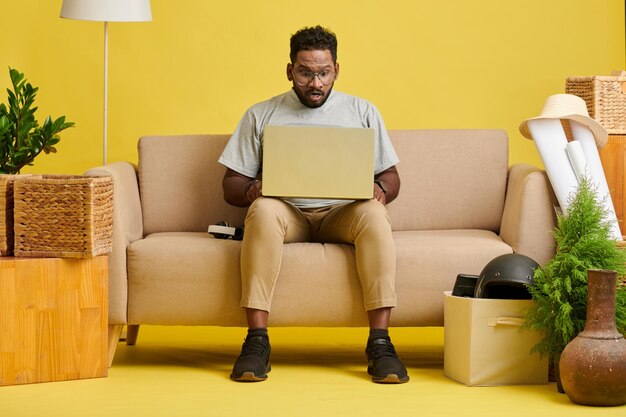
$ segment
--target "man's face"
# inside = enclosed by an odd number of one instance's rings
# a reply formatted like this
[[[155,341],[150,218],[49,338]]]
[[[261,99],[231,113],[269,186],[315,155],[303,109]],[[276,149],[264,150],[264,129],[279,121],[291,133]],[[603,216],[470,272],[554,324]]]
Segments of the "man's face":
[[[287,64],[287,78],[293,83],[293,88],[302,104],[311,108],[316,108],[322,106],[327,99],[333,87],[334,82],[338,74],[339,68],[338,64],[334,63],[330,52],[327,48],[326,50],[303,50],[298,52],[294,63]],[[311,76],[316,73],[318,76]]]

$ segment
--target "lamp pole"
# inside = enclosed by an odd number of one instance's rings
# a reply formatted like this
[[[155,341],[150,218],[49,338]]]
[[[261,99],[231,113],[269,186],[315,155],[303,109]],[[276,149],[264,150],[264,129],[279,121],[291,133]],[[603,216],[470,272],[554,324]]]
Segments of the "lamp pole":
[[[107,109],[108,105],[108,21],[104,21],[104,70],[103,113],[103,165],[107,165],[107,129],[108,119],[107,121],[108,113]]]
[[[107,161],[108,107],[108,22],[146,22],[152,20],[150,0],[63,0],[60,17],[71,19],[104,22],[104,75],[103,108],[103,162],[106,166]]]

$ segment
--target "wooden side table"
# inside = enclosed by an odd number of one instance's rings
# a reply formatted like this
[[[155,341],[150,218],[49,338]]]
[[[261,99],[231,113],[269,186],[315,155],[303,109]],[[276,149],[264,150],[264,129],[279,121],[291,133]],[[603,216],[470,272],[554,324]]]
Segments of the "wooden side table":
[[[69,380],[86,378],[105,377],[108,373],[108,256],[100,256],[89,259],[33,258],[0,257],[0,386],[7,385]]]
[[[625,173],[626,157],[626,135],[609,135],[608,143],[600,151],[600,156],[608,186],[622,235],[626,235],[626,231],[624,223],[625,211],[626,182],[624,177]]]

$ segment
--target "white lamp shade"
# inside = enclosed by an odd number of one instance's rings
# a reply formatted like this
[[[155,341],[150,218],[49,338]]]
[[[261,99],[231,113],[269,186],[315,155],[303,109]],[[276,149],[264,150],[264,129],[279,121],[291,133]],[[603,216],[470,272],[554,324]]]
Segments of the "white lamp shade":
[[[139,22],[152,20],[151,9],[149,0],[63,0],[60,17],[64,18],[93,21],[122,22]]]

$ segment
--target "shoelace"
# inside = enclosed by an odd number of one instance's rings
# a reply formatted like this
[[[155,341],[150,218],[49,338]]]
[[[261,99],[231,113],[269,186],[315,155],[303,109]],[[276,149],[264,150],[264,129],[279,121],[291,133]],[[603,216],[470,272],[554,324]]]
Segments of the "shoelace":
[[[245,339],[242,349],[241,356],[254,355],[263,356],[265,353],[267,348],[263,341],[263,337],[259,336],[252,336],[254,337],[249,337]]]
[[[390,340],[383,338],[378,338],[380,339],[375,339],[369,342],[368,351],[368,355],[370,360],[376,360],[382,357],[397,357],[397,355],[394,347]]]

